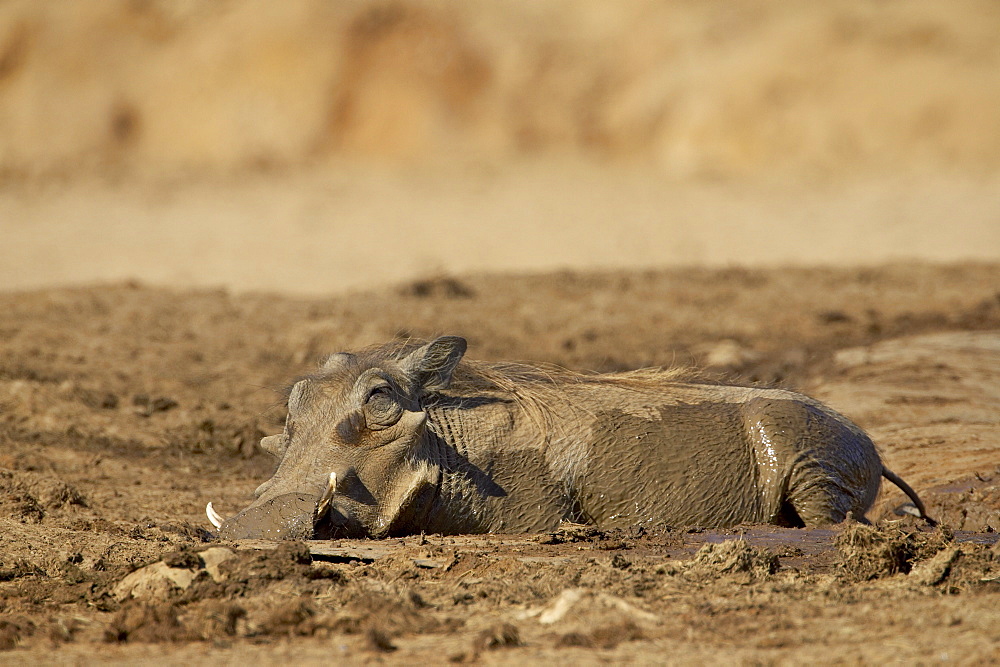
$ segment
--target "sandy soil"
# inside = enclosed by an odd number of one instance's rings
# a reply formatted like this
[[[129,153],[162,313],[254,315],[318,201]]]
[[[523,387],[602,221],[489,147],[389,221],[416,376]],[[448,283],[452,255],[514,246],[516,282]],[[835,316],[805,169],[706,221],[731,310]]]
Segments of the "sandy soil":
[[[470,173],[357,168],[166,181],[82,179],[61,183],[0,186],[0,219],[6,244],[14,250],[0,262],[0,283],[10,289],[126,280],[132,278],[175,287],[227,287],[314,295],[393,284],[438,273],[551,271],[568,268],[647,269],[668,266],[762,266],[867,265],[918,258],[933,261],[1000,260],[1000,177],[878,177],[820,183],[782,179],[775,181],[669,181],[648,170],[565,161],[538,162]]]
[[[157,289],[130,284],[1,295],[0,380],[0,644],[12,662],[232,662],[248,660],[453,661],[661,662],[906,661],[991,662],[999,658],[1000,553],[992,546],[1000,521],[1000,419],[1000,264],[908,264],[862,269],[623,271],[438,278],[324,299]],[[543,359],[576,368],[603,370],[699,361],[714,376],[795,386],[827,400],[872,431],[890,466],[912,483],[947,527],[936,532],[890,512],[904,497],[889,487],[871,515],[882,520],[875,531],[854,525],[821,531],[749,528],[722,534],[689,527],[603,532],[577,526],[549,535],[270,545],[248,543],[213,552],[202,508],[209,499],[226,514],[240,507],[274,465],[256,441],[279,428],[284,416],[278,389],[324,354],[402,335],[430,336],[437,332],[462,332],[479,358]]]

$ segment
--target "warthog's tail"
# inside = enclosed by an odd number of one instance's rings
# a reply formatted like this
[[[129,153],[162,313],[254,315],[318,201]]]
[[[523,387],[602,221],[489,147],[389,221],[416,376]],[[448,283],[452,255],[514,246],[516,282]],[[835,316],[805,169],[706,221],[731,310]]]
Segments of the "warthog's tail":
[[[883,466],[882,476],[894,484],[904,492],[911,500],[919,513],[919,517],[925,520],[929,525],[933,526],[938,525],[936,521],[927,515],[926,509],[922,501],[913,489],[901,478],[890,470]]]

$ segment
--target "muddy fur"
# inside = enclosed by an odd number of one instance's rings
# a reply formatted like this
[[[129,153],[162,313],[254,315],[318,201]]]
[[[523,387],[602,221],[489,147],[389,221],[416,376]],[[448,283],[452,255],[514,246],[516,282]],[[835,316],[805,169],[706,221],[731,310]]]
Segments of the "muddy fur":
[[[284,433],[262,439],[262,447],[282,460],[273,478],[258,488],[256,501],[220,527],[223,538],[378,537],[419,533],[534,532],[548,530],[567,520],[607,527],[662,524],[722,527],[745,523],[817,526],[839,522],[850,515],[863,520],[886,472],[872,441],[849,420],[810,398],[789,391],[699,382],[690,371],[653,369],[607,374],[583,374],[552,366],[517,363],[465,361],[466,340],[447,335],[430,342],[407,340],[329,357],[317,373],[298,380],[288,392],[288,417]],[[902,484],[920,508],[919,498]]]

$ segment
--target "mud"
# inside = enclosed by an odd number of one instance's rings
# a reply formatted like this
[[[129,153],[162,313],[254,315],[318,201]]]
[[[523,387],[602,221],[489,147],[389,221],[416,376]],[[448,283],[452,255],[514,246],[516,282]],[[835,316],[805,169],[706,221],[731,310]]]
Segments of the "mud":
[[[1,659],[20,663],[169,661],[202,664],[243,660],[390,662],[659,661],[711,662],[997,660],[1000,620],[1000,501],[997,496],[1000,388],[1000,266],[901,264],[869,269],[584,272],[527,276],[449,276],[442,289],[425,289],[430,281],[324,299],[154,289],[135,284],[0,294],[0,637]],[[572,525],[534,535],[423,536],[377,541],[285,542],[212,542],[203,508],[209,499],[226,515],[246,505],[253,489],[273,472],[273,458],[256,447],[261,436],[282,431],[284,386],[329,351],[356,348],[397,335],[426,336],[461,331],[485,358],[543,360],[578,369],[613,370],[700,360],[708,377],[771,383],[812,393],[869,429],[889,466],[914,485],[943,526],[934,530],[892,511],[907,498],[886,483],[871,515],[876,527],[851,524],[820,530],[741,526],[725,532],[666,526],[605,530]]]

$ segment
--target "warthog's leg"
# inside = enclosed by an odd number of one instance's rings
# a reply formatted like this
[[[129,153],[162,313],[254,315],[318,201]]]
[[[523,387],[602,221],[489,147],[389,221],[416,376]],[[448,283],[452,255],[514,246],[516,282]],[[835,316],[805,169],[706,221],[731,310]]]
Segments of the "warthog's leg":
[[[756,449],[763,495],[777,501],[772,521],[792,525],[819,526],[842,522],[850,512],[855,519],[864,520],[865,513],[874,501],[880,482],[882,466],[873,443],[861,430],[843,418],[827,411],[818,405],[794,400],[757,399],[751,402],[747,411],[750,422],[751,439]]]
[[[790,482],[788,505],[804,526],[812,527],[838,523],[846,519],[850,511],[853,516],[863,518],[867,508],[861,509],[856,502],[851,490],[839,481],[836,474],[815,463],[804,463],[798,467]]]

